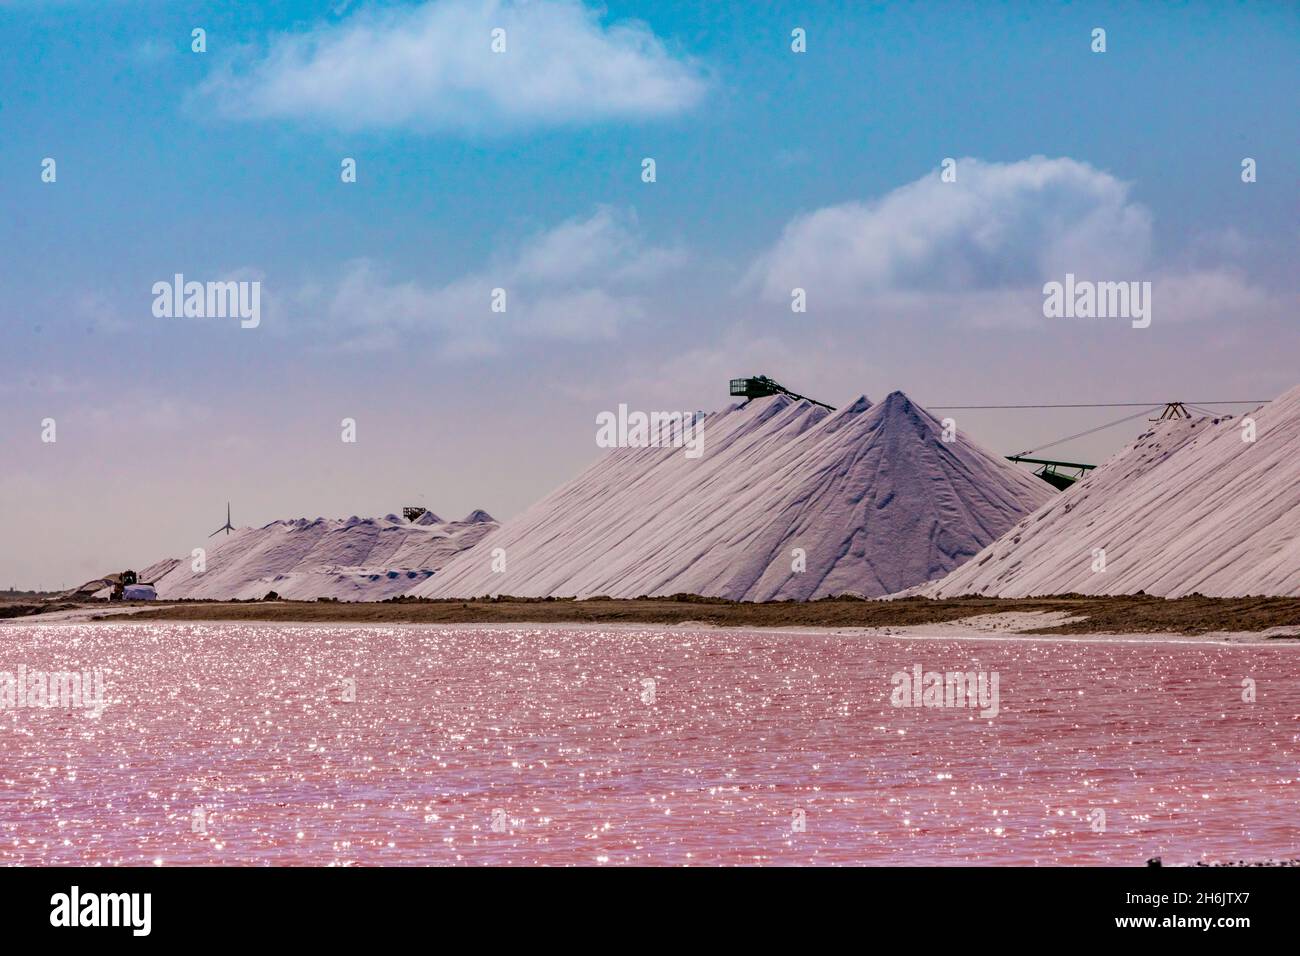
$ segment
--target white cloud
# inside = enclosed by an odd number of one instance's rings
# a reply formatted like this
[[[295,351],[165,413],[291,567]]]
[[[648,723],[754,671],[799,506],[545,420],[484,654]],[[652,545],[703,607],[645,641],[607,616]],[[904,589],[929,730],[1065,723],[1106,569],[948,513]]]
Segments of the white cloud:
[[[1152,253],[1152,214],[1130,198],[1128,185],[1087,164],[1068,158],[1033,157],[1013,163],[989,163],[970,158],[957,160],[957,183],[943,183],[937,170],[876,200],[828,206],[789,221],[779,239],[752,262],[740,286],[771,302],[789,305],[792,288],[805,288],[809,312],[849,315],[855,323],[879,318],[898,323],[938,321],[975,328],[1042,328],[1046,322],[1067,329],[1071,322],[1043,318],[1043,283],[1064,280],[1066,273],[1096,281],[1152,282],[1153,322],[1240,321],[1281,316],[1293,308],[1287,298],[1260,287],[1228,260],[1241,257],[1246,240],[1234,232],[1223,233],[1215,244],[1193,239],[1194,265],[1158,260]]]
[[[229,117],[301,119],[349,130],[386,128],[453,129],[490,133],[513,127],[591,122],[613,117],[652,117],[678,113],[700,100],[706,86],[702,69],[690,59],[675,55],[643,24],[634,21],[602,25],[597,13],[576,0],[433,0],[419,6],[362,11],[338,23],[321,24],[303,33],[279,35],[251,63],[229,64],[202,84],[199,93]],[[506,53],[494,53],[490,47],[493,28],[506,29]]]
[[[640,294],[645,283],[680,265],[685,259],[682,250],[648,245],[638,233],[634,214],[603,207],[588,217],[571,219],[529,239],[511,255],[502,256],[495,265],[442,285],[390,281],[372,260],[349,262],[337,283],[302,287],[287,306],[300,313],[317,317],[323,334],[333,344],[348,349],[385,349],[412,342],[450,357],[491,355],[503,350],[512,340],[541,339],[586,342],[614,339],[622,326],[646,314]],[[506,291],[506,312],[491,312],[493,289]]]
[[[578,281],[598,277],[614,281],[649,280],[681,264],[685,257],[683,250],[645,246],[637,233],[637,219],[633,211],[622,212],[603,205],[587,219],[573,218],[526,242],[511,270],[517,279],[551,284]]]
[[[1154,278],[1152,287],[1153,321],[1189,322],[1223,320],[1237,321],[1293,311],[1294,303],[1251,284],[1245,275],[1238,270],[1226,268],[1199,271],[1160,274]]]
[[[850,202],[817,210],[790,221],[777,243],[757,259],[747,273],[745,284],[772,301],[788,301],[793,287],[807,289],[810,307],[854,305],[865,297],[893,293],[959,293],[1037,286],[1064,273],[1139,278],[1148,261],[1152,221],[1147,209],[1129,200],[1127,185],[1085,163],[1067,159],[1034,158],[1005,164],[963,158],[957,162],[958,182],[943,183],[937,170],[872,202]]]

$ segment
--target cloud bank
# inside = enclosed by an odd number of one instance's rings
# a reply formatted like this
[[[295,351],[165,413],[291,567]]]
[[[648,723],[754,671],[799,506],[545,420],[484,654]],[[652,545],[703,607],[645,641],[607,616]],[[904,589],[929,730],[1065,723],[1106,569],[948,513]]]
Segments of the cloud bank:
[[[305,32],[274,37],[266,50],[240,63],[229,63],[200,86],[199,97],[227,117],[246,119],[293,119],[347,130],[392,128],[472,131],[489,134],[517,128],[593,122],[613,118],[650,118],[676,114],[696,104],[707,86],[701,68],[691,60],[675,55],[644,25],[633,21],[602,25],[598,14],[577,0],[434,0],[414,7],[362,11],[340,22],[319,25]],[[493,52],[493,30],[504,29],[505,52]]]
[[[970,158],[957,160],[957,182],[942,182],[938,170],[870,202],[849,202],[820,209],[789,222],[777,242],[751,265],[745,283],[770,300],[789,300],[791,288],[802,287],[822,306],[844,305],[881,294],[978,292],[1030,287],[1069,271],[1081,274],[1131,273],[1146,266],[1151,242],[1151,216],[1145,208],[1130,201],[1127,185],[1087,164],[1069,158],[1051,159],[1038,156],[1012,163],[989,163]]]
[[[646,244],[632,212],[600,207],[590,217],[570,219],[525,241],[520,248],[481,270],[442,285],[391,281],[374,261],[365,258],[347,263],[338,282],[302,288],[287,306],[296,313],[315,317],[326,343],[352,350],[378,350],[416,343],[446,357],[491,356],[527,339],[590,343],[614,339],[623,325],[647,314],[642,295],[649,285],[684,262],[683,250]],[[505,312],[492,311],[493,293],[497,288],[505,291]]]
[[[1129,185],[1076,159],[1035,157],[1002,164],[967,158],[956,161],[957,181],[944,182],[938,169],[875,200],[844,202],[793,218],[777,240],[751,262],[741,283],[740,291],[788,308],[793,288],[805,289],[808,311],[851,316],[853,320],[943,321],[975,328],[1040,328],[1069,321],[1043,317],[1043,284],[1070,274],[1095,281],[1151,281],[1155,323],[1268,319],[1293,308],[1288,299],[1254,284],[1244,270],[1223,262],[1181,266],[1152,253],[1152,213],[1130,197]]]

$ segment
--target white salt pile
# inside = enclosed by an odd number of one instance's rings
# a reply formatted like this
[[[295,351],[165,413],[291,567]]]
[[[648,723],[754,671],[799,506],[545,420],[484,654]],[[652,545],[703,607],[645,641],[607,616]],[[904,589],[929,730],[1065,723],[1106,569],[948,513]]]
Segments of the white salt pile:
[[[1250,414],[1233,418],[1157,423],[1086,479],[1019,524],[966,565],[918,592],[934,597],[973,594],[1010,597],[1067,593],[1104,594],[1137,593],[1174,597],[1200,592],[1205,596],[1300,595],[1300,386]],[[1255,441],[1248,441],[1247,420],[1254,421]],[[1097,570],[1100,552],[1104,551],[1104,570]]]
[[[876,407],[863,398],[835,412],[781,395],[734,406],[705,418],[703,457],[691,459],[675,448],[619,448],[469,551],[454,557],[437,575],[411,589],[412,595],[466,597],[490,594],[629,597],[686,592],[745,600],[808,599],[845,592],[877,597],[941,576],[964,562],[1026,514],[1056,494],[1048,485],[960,437],[944,443],[940,422],[897,391]]]
[[[212,539],[206,546],[206,571],[193,572],[191,559],[167,559],[141,571],[140,580],[155,583],[159,599],[260,599],[272,590],[284,598],[301,599],[328,597],[354,601],[374,601],[397,595],[429,577],[453,555],[473,545],[498,526],[486,512],[475,511],[459,522],[445,522],[428,512],[412,523],[393,513],[381,519],[304,519],[275,521],[260,528],[246,528]]]

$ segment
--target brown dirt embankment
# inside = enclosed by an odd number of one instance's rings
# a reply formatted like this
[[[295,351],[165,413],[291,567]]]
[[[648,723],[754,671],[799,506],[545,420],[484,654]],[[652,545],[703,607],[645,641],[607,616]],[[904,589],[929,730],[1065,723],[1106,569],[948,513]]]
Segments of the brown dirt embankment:
[[[1017,612],[1069,614],[1071,620],[1026,632],[1048,635],[1249,632],[1286,627],[1300,638],[1300,598],[1262,597],[1232,598],[1185,597],[1172,600],[1141,595],[1105,597],[1072,595],[1016,599],[969,597],[934,600],[919,597],[875,602],[844,598],[804,602],[747,603],[680,595],[669,598],[609,599],[531,599],[507,597],[460,600],[401,599],[372,603],[272,601],[226,602],[193,601],[161,604],[130,615],[131,620],[314,622],[370,624],[403,623],[476,623],[697,624],[738,627],[851,627],[876,628],[945,623],[982,615]]]

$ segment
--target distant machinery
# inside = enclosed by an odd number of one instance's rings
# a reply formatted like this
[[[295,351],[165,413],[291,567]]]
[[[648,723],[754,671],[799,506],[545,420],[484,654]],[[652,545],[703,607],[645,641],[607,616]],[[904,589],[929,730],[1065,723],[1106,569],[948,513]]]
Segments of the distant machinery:
[[[1007,460],[1014,462],[1041,465],[1041,467],[1033,473],[1059,490],[1065,490],[1078,481],[1085,477],[1088,471],[1095,469],[1095,465],[1027,457],[1020,455],[1006,456]]]
[[[123,600],[126,587],[136,585],[138,580],[137,572],[128,569],[123,571],[112,580],[109,600],[114,601],[119,601]]]
[[[1029,457],[1025,457],[1030,453],[1024,453],[1007,457],[1010,461],[1042,466],[1033,474],[1060,490],[1064,490],[1085,476],[1095,465]],[[730,395],[737,397],[743,397],[747,400],[781,394],[800,400],[804,400],[832,411],[834,407],[794,392],[764,374],[747,378],[730,379]],[[1181,417],[1168,411],[1174,408],[1182,409],[1181,403],[1172,403],[1166,407],[1166,417]],[[1190,418],[1190,414],[1183,409],[1182,414]]]
[[[826,403],[800,395],[786,388],[767,376],[759,375],[748,378],[738,378],[730,380],[730,395],[739,397],[743,397],[747,400],[781,394],[788,396],[797,400],[804,400],[834,412],[834,407]]]
[[[1148,421],[1190,420],[1194,417],[1188,406],[1198,414],[1217,416],[1216,412],[1206,409],[1205,405],[1263,404],[1265,400],[1224,400],[1212,402],[1169,402],[1153,404],[1127,402],[1111,403],[974,405],[927,406],[930,411],[1017,409],[1097,408],[1118,407],[1143,407],[1142,411],[1122,418],[1048,443],[1037,448],[1006,457],[1009,461],[1040,466],[1033,474],[1060,490],[1064,490],[1083,478],[1097,465],[1033,457],[1034,453],[1116,426],[1164,408],[1159,416]],[[730,394],[747,400],[779,394],[807,401],[832,411],[833,407],[825,403],[797,394],[763,374],[755,377],[730,379]]]
[[[1262,404],[1264,400],[1225,400],[1213,402],[1167,402],[1153,405],[1119,419],[1054,441],[1034,449],[1006,457],[1009,461],[1040,465],[1036,475],[1059,489],[1064,490],[1083,478],[1095,465],[1031,457],[1040,451],[1063,444],[1161,410],[1159,416],[1147,420],[1153,422],[1193,419],[1189,406],[1199,414],[1216,417],[1220,414],[1202,406],[1209,404]],[[1028,409],[1142,407],[1147,403],[1079,403],[1071,404],[959,406],[929,406],[933,409],[951,410],[964,409]]]
[[[1148,421],[1159,421],[1179,419],[1192,419],[1191,413],[1187,410],[1182,402],[1170,402],[1165,405],[1164,411],[1157,417]]]
[[[1034,474],[1061,490],[1065,490],[1078,481],[1085,477],[1088,471],[1092,470],[1097,466],[1077,463],[1028,457],[1029,451],[1019,455],[1007,456],[1010,461],[1042,465]],[[1190,420],[1193,416],[1182,401],[1165,402],[1161,415],[1147,420],[1152,422],[1178,420]],[[1111,426],[1109,424],[1056,441],[1045,447],[1050,447]],[[1147,413],[1127,416],[1114,424],[1131,420]]]
[[[109,586],[109,601],[138,600],[154,600],[157,596],[156,589],[151,583],[139,581],[137,572],[128,569],[104,579],[103,582]]]

